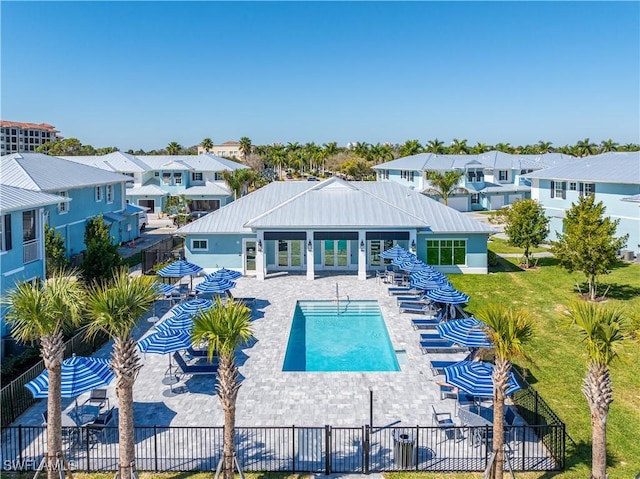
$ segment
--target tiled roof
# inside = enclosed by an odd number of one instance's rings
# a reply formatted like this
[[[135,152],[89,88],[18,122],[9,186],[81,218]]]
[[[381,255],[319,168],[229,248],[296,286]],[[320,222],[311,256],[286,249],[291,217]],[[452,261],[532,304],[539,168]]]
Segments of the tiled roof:
[[[0,120],[0,127],[13,127],[25,129],[33,129],[46,130],[52,132],[58,132],[55,127],[51,125],[46,123],[42,123],[38,124],[26,122],[20,122],[8,121]]]

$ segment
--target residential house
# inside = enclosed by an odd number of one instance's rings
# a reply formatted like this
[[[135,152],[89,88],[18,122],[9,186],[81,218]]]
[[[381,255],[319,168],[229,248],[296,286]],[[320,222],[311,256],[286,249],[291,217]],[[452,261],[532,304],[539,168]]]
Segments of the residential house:
[[[88,219],[102,214],[105,221],[109,224],[114,243],[128,242],[140,236],[138,214],[143,210],[126,203],[125,195],[127,176],[80,164],[56,157],[35,153],[20,153],[4,156],[1,160],[2,175],[0,184],[35,191],[53,194],[68,199],[53,206],[48,206],[44,208],[45,222],[56,229],[64,237],[67,254],[71,258],[85,250],[84,234]]]
[[[495,151],[475,155],[438,155],[430,153],[423,153],[402,158],[374,166],[378,181],[393,181],[414,189],[436,199],[442,200],[428,178],[428,171],[436,171],[440,172],[455,171],[462,175],[454,192],[448,199],[448,206],[460,211],[496,210],[521,199],[530,197],[531,188],[530,183],[524,176],[528,173],[568,161],[572,157],[557,153],[551,153],[540,155],[516,155]]]
[[[240,149],[240,143],[235,141],[228,141],[218,145],[214,145],[207,150],[198,144],[197,150],[198,154],[203,154],[208,153],[212,155],[220,157],[241,159],[244,156]]]
[[[0,289],[3,298],[7,298],[7,293],[19,283],[27,281],[35,281],[45,277],[44,233],[43,229],[46,208],[69,202],[69,198],[32,190],[3,185],[0,185]],[[0,357],[4,357],[5,341],[9,331],[4,319],[7,305],[3,302],[1,307],[0,332],[3,341],[0,347]]]
[[[131,178],[126,191],[127,201],[134,205],[147,208],[153,213],[161,213],[169,196],[183,195],[191,203],[190,207],[192,211],[211,212],[232,201],[233,197],[222,176],[222,171],[231,171],[247,167],[236,162],[208,154],[192,155],[144,155],[136,156],[119,151],[101,156],[86,156],[64,157],[72,161],[127,175]]]
[[[596,201],[602,201],[606,209],[606,214],[612,218],[620,221],[617,231],[618,236],[629,234],[627,249],[635,252],[636,256],[640,251],[640,210],[638,206],[640,191],[640,152],[610,152],[578,159],[571,162],[528,174],[526,178],[532,181],[531,197],[541,203],[550,219],[551,239],[557,239],[557,232],[562,232],[565,213],[581,196],[594,194]]]
[[[316,271],[352,272],[365,280],[368,272],[386,267],[379,254],[396,244],[415,251],[418,257],[445,273],[487,273],[487,238],[494,230],[418,192],[394,182],[350,182],[334,177],[321,182],[292,181],[271,183],[176,231],[185,237],[186,258],[208,270],[226,267],[263,280],[266,274],[279,271],[305,272],[308,279],[314,279]]]

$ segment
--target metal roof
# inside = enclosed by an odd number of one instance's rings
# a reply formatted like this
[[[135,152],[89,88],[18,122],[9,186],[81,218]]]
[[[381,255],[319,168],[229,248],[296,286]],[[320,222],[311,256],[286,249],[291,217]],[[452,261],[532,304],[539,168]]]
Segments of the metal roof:
[[[208,154],[190,155],[151,155],[137,156],[137,158],[147,166],[146,171],[157,170],[166,170],[175,169],[203,171],[220,171],[242,169],[249,168],[239,163],[219,157],[206,153]]]
[[[426,169],[426,164],[433,155],[432,153],[421,153],[419,154],[413,155],[401,158],[380,164],[374,166],[371,168],[378,170],[398,170],[421,171]]]
[[[640,203],[640,194],[639,194],[628,197],[622,198],[622,201],[635,202]]]
[[[0,180],[2,184],[33,190],[48,191],[62,191],[68,189],[130,181],[130,177],[56,157],[37,153],[16,153],[2,157],[1,166],[2,176]]]
[[[24,209],[41,207],[70,201],[70,199],[65,197],[60,196],[6,185],[0,185],[0,211],[3,213]]]
[[[599,183],[640,184],[640,152],[610,152],[578,159],[572,162],[524,175],[528,178],[534,178],[556,180],[562,180],[585,181]]]
[[[166,191],[162,190],[159,186],[152,184],[149,184],[138,187],[126,188],[126,195],[129,196],[147,195],[148,196],[167,196],[170,194]]]
[[[117,151],[105,155],[97,156],[61,156],[61,158],[83,164],[96,167],[110,171],[117,172],[143,172],[147,170],[146,165],[135,156],[127,153]]]
[[[422,231],[461,233],[492,233],[494,229],[470,218],[420,193],[393,182],[346,182],[337,178],[332,178],[319,183],[296,181],[274,182],[215,211],[179,229],[178,234],[250,233],[253,228],[325,228],[370,227],[391,229],[396,228],[416,228]]]
[[[146,211],[150,209],[148,208],[130,204],[131,203],[127,203],[125,209],[123,213],[125,215],[132,216]]]
[[[184,190],[184,194],[189,195],[209,195],[228,196],[232,193],[223,185],[211,182],[206,182],[205,185],[192,186]]]

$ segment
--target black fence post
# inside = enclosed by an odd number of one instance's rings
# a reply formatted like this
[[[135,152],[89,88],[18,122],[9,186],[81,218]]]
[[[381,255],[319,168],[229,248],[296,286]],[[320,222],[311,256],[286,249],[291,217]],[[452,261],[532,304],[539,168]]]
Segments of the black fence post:
[[[86,438],[86,449],[87,463],[86,468],[87,472],[91,472],[90,461],[90,440],[89,436],[90,431],[89,426],[86,426],[82,429],[84,429],[84,433]]]
[[[365,425],[363,428],[363,471],[365,474],[369,474],[370,470],[370,425]]]
[[[418,471],[419,469],[419,448],[420,444],[419,440],[420,434],[420,426],[416,425],[415,446],[415,452],[414,450],[415,459],[414,457],[415,463],[415,470]]]
[[[538,394],[537,390],[534,390],[534,408],[535,420],[535,424],[541,424],[539,420],[538,411]]]
[[[485,442],[485,471],[487,467],[488,466],[490,453],[489,446],[489,428],[486,424],[483,429],[485,429],[483,438]]]
[[[522,427],[521,425],[522,431],[522,468],[523,472],[525,470],[526,458],[526,441],[527,427],[529,426],[524,425]]]
[[[331,425],[325,425],[325,474],[330,476],[331,472]]]
[[[22,452],[22,425],[19,425],[18,430],[18,446],[20,463],[21,465],[23,464],[22,459],[23,461]]]
[[[296,448],[295,437],[295,425],[292,425],[292,474],[295,474],[296,470],[296,456],[295,452]]]
[[[155,471],[158,472],[158,455],[157,446],[158,448],[157,441],[157,425],[154,425],[154,463]]]
[[[561,458],[561,462],[560,466],[561,470],[564,470],[565,466],[566,454],[566,426],[563,422],[562,425],[561,429],[562,435],[562,449],[560,457]]]

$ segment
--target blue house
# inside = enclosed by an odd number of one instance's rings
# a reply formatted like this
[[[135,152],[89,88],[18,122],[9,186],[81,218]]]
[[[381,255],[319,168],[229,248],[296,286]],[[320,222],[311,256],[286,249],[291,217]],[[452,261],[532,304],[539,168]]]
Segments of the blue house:
[[[169,196],[183,195],[191,203],[190,207],[192,211],[212,212],[232,201],[233,197],[222,176],[222,172],[247,168],[245,165],[206,153],[198,155],[145,155],[137,156],[120,152],[116,152],[103,156],[64,157],[68,160],[127,175],[130,179],[126,193],[127,201],[133,205],[148,208],[151,213],[161,213]]]
[[[459,172],[462,176],[454,193],[448,200],[448,206],[460,211],[496,210],[521,199],[530,197],[531,188],[530,181],[523,176],[528,173],[566,162],[572,157],[557,153],[551,153],[539,155],[517,155],[494,151],[476,155],[438,155],[430,153],[423,153],[402,158],[374,166],[378,181],[393,181],[414,189],[436,199],[440,199],[436,189],[431,184],[427,177],[429,171],[445,172],[450,171]]]
[[[617,231],[618,236],[629,234],[627,249],[634,251],[636,255],[640,252],[640,210],[637,199],[640,192],[640,152],[611,152],[574,160],[569,163],[535,172],[527,175],[532,183],[532,198],[540,202],[550,219],[551,239],[557,239],[556,233],[563,231],[563,221],[566,211],[583,196],[591,194],[595,195],[596,201],[602,201],[606,209],[605,214],[620,221]]]
[[[52,156],[30,153],[19,153],[2,157],[1,162],[2,176],[0,184],[35,191],[53,194],[68,199],[53,206],[46,206],[44,212],[44,222],[54,227],[64,237],[67,254],[70,257],[82,252],[86,249],[84,242],[84,233],[88,219],[102,214],[104,219],[110,226],[110,231],[113,241],[117,244],[135,239],[140,236],[138,215],[142,209],[127,205],[125,197],[126,183],[129,177]]]
[[[379,254],[396,243],[415,252],[419,258],[446,273],[487,273],[487,238],[494,230],[420,193],[394,182],[347,182],[335,177],[321,182],[274,182],[221,208],[214,212],[177,230],[176,234],[185,236],[186,258],[208,270],[226,267],[264,280],[266,274],[279,271],[304,272],[308,279],[314,279],[316,272],[353,272],[360,279],[366,279],[367,273],[386,267]]]
[[[70,199],[51,194],[4,185],[0,185],[0,289],[3,299],[16,284],[27,281],[36,281],[45,277],[44,235],[43,230],[46,208],[68,202]],[[4,356],[4,343],[9,332],[4,319],[6,306],[3,302],[0,323],[0,332],[2,339],[0,357]]]

